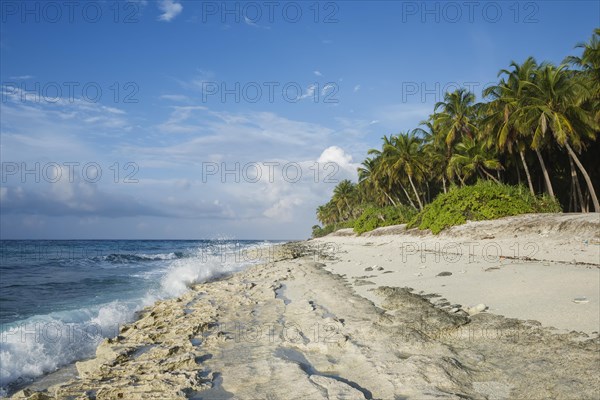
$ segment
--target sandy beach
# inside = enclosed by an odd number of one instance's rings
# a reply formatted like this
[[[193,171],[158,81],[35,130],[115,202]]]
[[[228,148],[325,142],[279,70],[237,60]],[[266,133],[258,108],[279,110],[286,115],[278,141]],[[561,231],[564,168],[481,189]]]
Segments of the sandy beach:
[[[94,359],[76,363],[78,377],[52,386],[37,394],[30,388],[15,394],[13,398],[134,399],[449,399],[596,399],[600,394],[597,368],[599,361],[600,217],[597,213],[514,216],[495,221],[474,222],[449,229],[436,236],[420,231],[406,231],[403,226],[382,228],[357,238],[346,230],[321,239],[282,245],[270,260],[220,280],[195,285],[180,298],[159,302],[143,311],[138,320],[121,328],[119,336],[104,341],[98,348]]]

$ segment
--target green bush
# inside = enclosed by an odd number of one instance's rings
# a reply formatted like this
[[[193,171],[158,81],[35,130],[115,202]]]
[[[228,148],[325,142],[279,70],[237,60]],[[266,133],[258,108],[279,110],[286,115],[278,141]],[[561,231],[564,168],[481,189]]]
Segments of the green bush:
[[[486,181],[480,181],[476,184],[459,188],[452,188],[447,194],[441,194],[410,221],[408,227],[417,227],[421,229],[430,229],[435,234],[450,226],[464,224],[468,220],[474,221],[495,219],[508,216],[530,213],[561,212],[561,208],[557,200],[544,196],[534,197],[524,186],[512,186]]]
[[[406,223],[413,218],[417,211],[412,208],[407,206],[402,205],[400,206],[390,206],[382,208],[372,206],[366,208],[359,218],[354,222],[354,231],[359,234],[381,227]]]
[[[322,237],[340,229],[347,228],[353,228],[355,222],[354,220],[346,221],[331,225],[328,225],[324,227],[320,227],[319,225],[314,225],[312,228],[312,237],[315,238]]]

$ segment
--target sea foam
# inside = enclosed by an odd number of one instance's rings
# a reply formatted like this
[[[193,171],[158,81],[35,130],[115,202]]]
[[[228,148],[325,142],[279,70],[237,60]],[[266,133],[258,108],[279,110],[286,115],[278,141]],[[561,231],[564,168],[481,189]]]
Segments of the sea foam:
[[[35,316],[14,323],[4,324],[0,327],[0,397],[44,374],[54,371],[75,361],[93,356],[98,343],[104,338],[116,336],[122,324],[133,321],[136,312],[158,300],[179,296],[188,290],[191,285],[219,277],[239,270],[257,261],[241,256],[241,249],[249,247],[230,243],[209,248],[204,247],[184,256],[180,253],[115,255],[104,256],[104,261],[129,264],[133,262],[150,261],[160,261],[164,263],[143,273],[148,280],[154,283],[141,298],[115,301],[99,305]]]

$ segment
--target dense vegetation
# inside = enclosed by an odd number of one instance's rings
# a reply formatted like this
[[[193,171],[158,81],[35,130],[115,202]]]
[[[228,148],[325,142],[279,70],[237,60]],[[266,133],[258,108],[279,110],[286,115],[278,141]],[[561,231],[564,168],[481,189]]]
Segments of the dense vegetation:
[[[442,193],[431,203],[424,207],[423,211],[410,221],[408,227],[417,227],[421,229],[429,229],[436,234],[447,227],[462,224],[469,220],[475,221],[480,220],[487,220],[526,213],[555,212],[560,212],[561,208],[556,200],[547,196],[534,196],[523,186],[513,186],[487,181],[481,181],[474,185],[465,186],[461,188],[454,187],[447,193]]]
[[[559,67],[549,62],[538,63],[531,57],[520,64],[511,62],[509,69],[499,71],[499,83],[483,91],[483,102],[476,102],[474,94],[464,89],[445,94],[444,100],[436,104],[432,114],[415,129],[383,137],[381,149],[371,149],[358,171],[359,180],[356,184],[345,179],[335,187],[331,201],[317,208],[317,218],[326,227],[313,226],[313,234],[325,234],[341,227],[354,227],[355,231],[362,232],[378,227],[412,220],[409,225],[438,232],[445,227],[463,223],[468,219],[487,219],[530,212],[555,212],[561,209],[571,212],[600,212],[596,189],[600,184],[600,147],[596,140],[600,127],[600,29],[596,29],[589,42],[576,45],[582,55],[567,57]]]

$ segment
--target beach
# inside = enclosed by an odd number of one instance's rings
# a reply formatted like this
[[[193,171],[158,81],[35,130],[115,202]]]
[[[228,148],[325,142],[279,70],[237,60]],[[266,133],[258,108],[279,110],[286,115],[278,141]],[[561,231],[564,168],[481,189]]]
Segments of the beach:
[[[456,226],[436,235],[399,226],[378,229],[358,237],[346,230],[318,239],[281,245],[261,263],[219,279],[193,285],[189,291],[176,298],[160,301],[140,312],[137,321],[122,326],[117,337],[104,340],[97,348],[95,358],[75,363],[77,377],[44,388],[32,387],[14,394],[12,398],[143,399],[402,399],[461,398],[488,399],[595,399],[600,395],[597,367],[599,362],[600,220],[599,214],[531,214]]]

